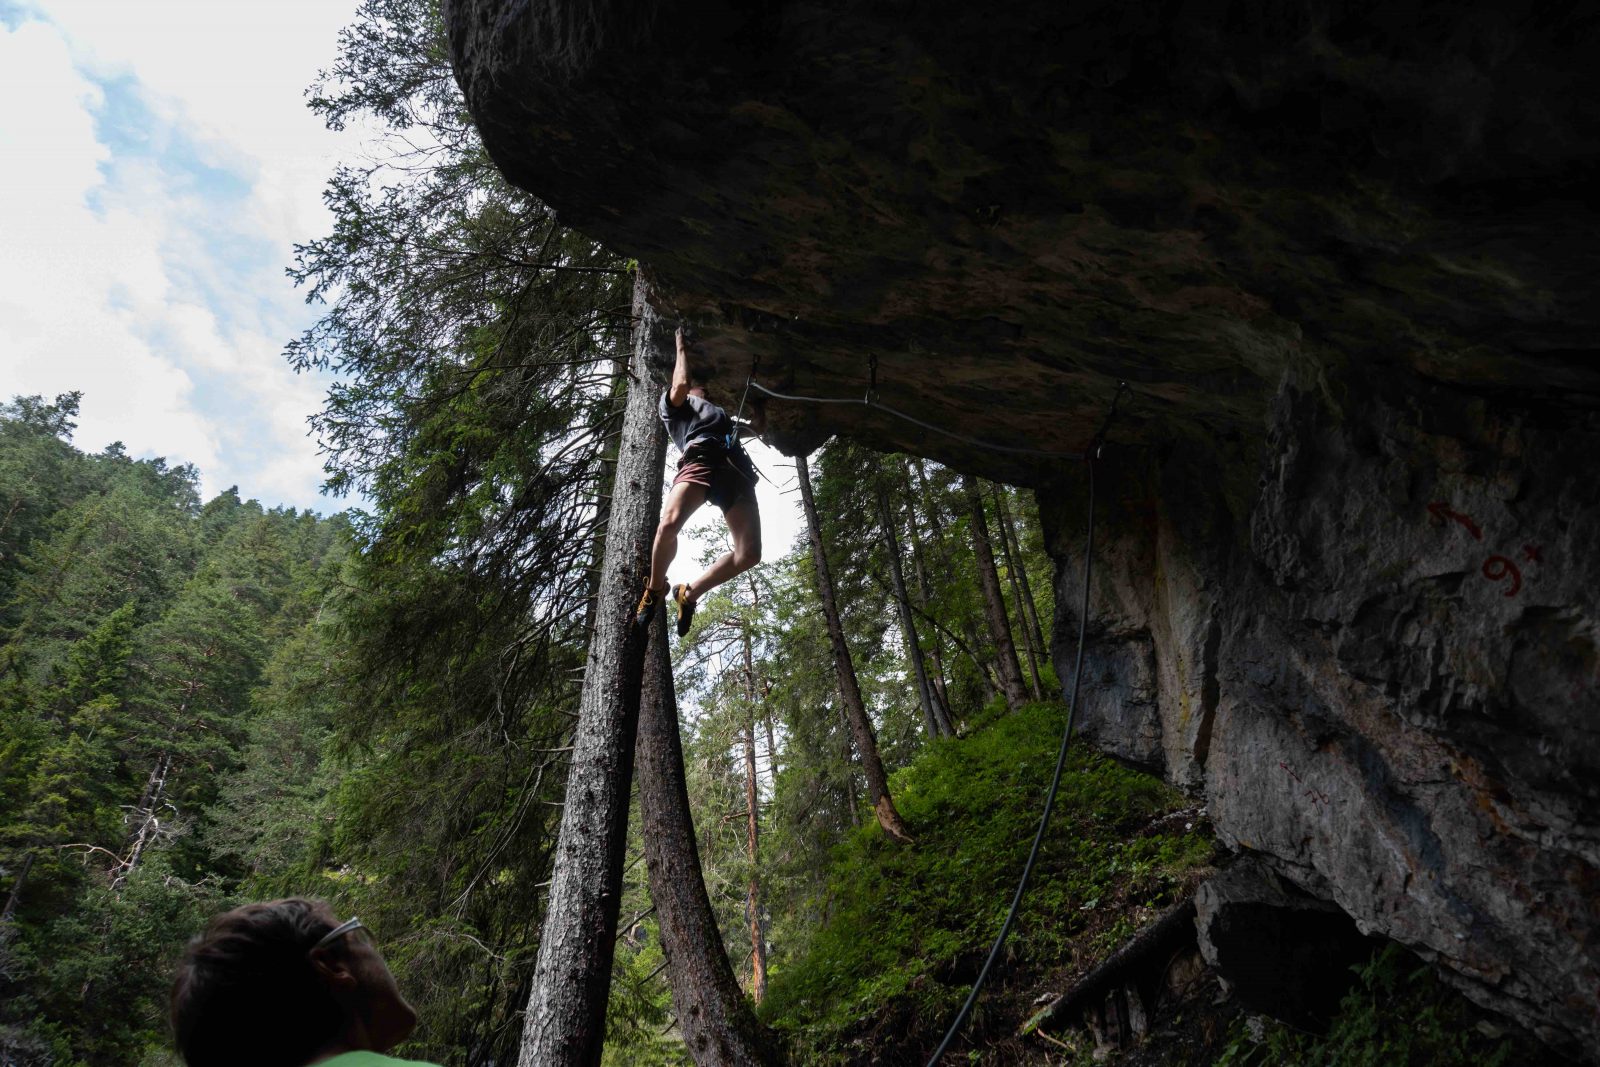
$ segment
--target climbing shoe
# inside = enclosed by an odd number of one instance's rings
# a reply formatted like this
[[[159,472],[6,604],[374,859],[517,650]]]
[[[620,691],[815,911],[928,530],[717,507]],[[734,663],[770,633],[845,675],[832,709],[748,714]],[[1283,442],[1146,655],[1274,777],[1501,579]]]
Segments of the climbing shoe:
[[[635,622],[637,626],[644,627],[650,623],[661,598],[657,593],[647,587],[640,599],[636,609]]]
[[[677,610],[676,632],[679,637],[685,636],[689,630],[695,609],[695,603],[689,597],[689,588],[687,584],[681,583],[673,587],[672,594]]]

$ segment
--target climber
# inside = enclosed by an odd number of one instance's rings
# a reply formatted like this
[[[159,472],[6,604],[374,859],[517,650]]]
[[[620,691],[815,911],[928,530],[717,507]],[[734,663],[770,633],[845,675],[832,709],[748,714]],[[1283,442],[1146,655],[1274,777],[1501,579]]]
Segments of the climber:
[[[654,538],[650,574],[636,610],[636,623],[646,626],[668,590],[666,571],[676,554],[679,532],[690,517],[707,499],[723,510],[733,542],[732,551],[724,553],[695,581],[674,586],[670,592],[677,609],[676,631],[680,637],[687,633],[699,598],[717,586],[756,565],[761,559],[760,519],[755,491],[758,474],[740,442],[741,436],[760,435],[765,429],[765,407],[758,403],[749,422],[743,424],[706,399],[703,380],[691,377],[685,333],[680,327],[676,336],[676,360],[671,383],[660,399],[659,414],[682,456]]]

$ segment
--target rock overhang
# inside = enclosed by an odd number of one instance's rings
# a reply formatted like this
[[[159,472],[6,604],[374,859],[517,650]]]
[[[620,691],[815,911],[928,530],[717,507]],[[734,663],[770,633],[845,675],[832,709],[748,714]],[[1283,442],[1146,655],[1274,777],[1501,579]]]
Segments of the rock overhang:
[[[886,403],[998,443],[1072,452],[1089,441],[1119,379],[1134,384],[1136,437],[1148,442],[1202,433],[1259,434],[1278,381],[1297,362],[1361,375],[1395,373],[1542,402],[1591,405],[1600,399],[1600,304],[1591,299],[1600,256],[1594,181],[1600,156],[1600,66],[1589,63],[1600,29],[1575,13],[1508,17],[1496,4],[1087,4],[543,4],[458,0],[446,6],[458,76],[489,151],[511,179],[550,203],[565,221],[647,265],[665,311],[696,327],[725,401],[758,363],[757,380],[797,396],[857,397],[875,385]],[[1018,482],[1039,482],[1055,465],[987,454],[860,408],[772,404],[775,438],[787,451],[807,450],[835,431]]]
[[[1108,4],[536,4],[526,0],[453,0],[445,5],[458,79],[496,163],[573,225],[647,266],[662,311],[699,331],[716,398],[735,405],[747,376],[786,394],[881,401],[984,442],[1081,451],[1101,424],[1119,379],[1133,385],[1108,473],[1087,709],[1096,742],[1207,796],[1222,837],[1450,969],[1471,993],[1566,1047],[1600,1048],[1600,1015],[1582,990],[1600,987],[1599,824],[1593,788],[1597,616],[1593,563],[1580,546],[1600,514],[1587,454],[1600,447],[1600,109],[1600,21],[1574,8],[1514,12],[1492,3]],[[1067,465],[973,446],[868,408],[772,403],[776,443],[798,453],[837,433],[1018,484],[1051,484]],[[1077,503],[1043,493],[1061,606],[1075,604]],[[1545,552],[1515,597],[1504,565],[1530,545]],[[1430,508],[1475,515],[1482,539]]]

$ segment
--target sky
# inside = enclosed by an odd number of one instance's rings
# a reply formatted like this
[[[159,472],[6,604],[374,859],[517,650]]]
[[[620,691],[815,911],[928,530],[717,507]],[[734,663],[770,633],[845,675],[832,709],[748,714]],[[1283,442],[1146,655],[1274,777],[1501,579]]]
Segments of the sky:
[[[324,234],[332,225],[319,194],[336,161],[361,150],[353,136],[332,134],[304,105],[302,92],[334,58],[338,31],[354,16],[355,0],[286,0],[250,5],[200,0],[0,0],[0,395],[55,394],[77,389],[84,393],[75,443],[92,452],[120,439],[132,455],[198,465],[206,497],[236,483],[247,498],[329,512],[348,504],[319,495],[322,465],[305,419],[318,408],[327,381],[294,373],[282,356],[284,345],[317,317],[285,275],[294,244]]]
[[[333,224],[320,195],[336,164],[364,154],[360,132],[333,133],[304,104],[304,91],[335,58],[338,34],[355,16],[357,0],[280,0],[266,5],[215,0],[0,0],[0,396],[83,392],[75,444],[92,452],[120,440],[131,455],[197,465],[205,499],[235,484],[243,497],[327,513],[362,502],[321,495],[322,460],[307,420],[320,406],[329,379],[295,372],[283,357],[283,348],[320,314],[286,276],[295,245],[326,234]],[[764,481],[759,488],[769,559],[788,549],[800,524],[797,500]],[[791,462],[758,446],[751,450],[772,481],[793,488]],[[673,581],[693,578],[693,551],[686,551],[673,571]],[[714,525],[715,509],[706,509],[690,529]]]

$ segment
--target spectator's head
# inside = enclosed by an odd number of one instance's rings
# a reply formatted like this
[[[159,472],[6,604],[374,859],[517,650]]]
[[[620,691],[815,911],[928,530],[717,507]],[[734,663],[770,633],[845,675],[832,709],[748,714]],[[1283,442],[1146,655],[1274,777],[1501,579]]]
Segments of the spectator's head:
[[[205,932],[191,943],[176,976],[172,996],[172,1020],[178,1049],[190,1067],[229,1064],[298,1067],[315,1057],[359,1049],[384,1052],[405,1038],[415,1024],[415,1012],[399,993],[392,976],[365,928],[356,921],[341,924],[326,903],[297,898],[241,906],[212,918]]]

